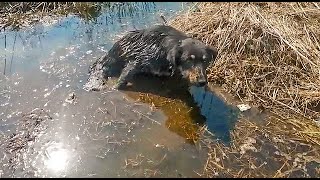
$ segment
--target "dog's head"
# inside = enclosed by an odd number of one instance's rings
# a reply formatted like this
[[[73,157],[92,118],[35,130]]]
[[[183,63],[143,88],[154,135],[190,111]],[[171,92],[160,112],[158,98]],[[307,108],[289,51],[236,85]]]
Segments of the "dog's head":
[[[215,48],[207,46],[202,42],[198,40],[192,38],[188,38],[181,41],[174,47],[170,50],[168,54],[168,58],[174,66],[174,70],[178,70],[181,75],[192,85],[201,86],[206,86],[207,82],[206,70],[210,63],[215,60],[217,55],[217,51]]]

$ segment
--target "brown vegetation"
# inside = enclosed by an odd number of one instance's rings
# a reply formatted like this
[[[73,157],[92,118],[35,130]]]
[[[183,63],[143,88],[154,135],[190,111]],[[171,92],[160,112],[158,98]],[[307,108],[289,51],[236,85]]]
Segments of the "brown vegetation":
[[[208,70],[208,76],[213,83],[222,86],[225,90],[243,101],[271,111],[272,113],[265,125],[260,125],[242,118],[233,132],[233,141],[230,147],[226,147],[207,138],[203,140],[210,150],[208,161],[204,172],[205,176],[256,177],[302,177],[319,176],[319,169],[310,172],[308,163],[315,163],[319,165],[320,129],[315,120],[319,119],[320,85],[320,3],[199,3],[196,10],[192,9],[188,12],[179,16],[170,22],[171,25],[205,42],[218,48],[219,54],[216,61]]]

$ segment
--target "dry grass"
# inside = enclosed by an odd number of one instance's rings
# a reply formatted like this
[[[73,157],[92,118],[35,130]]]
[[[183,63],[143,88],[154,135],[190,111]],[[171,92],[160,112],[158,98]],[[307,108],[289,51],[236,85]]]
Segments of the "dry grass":
[[[219,52],[217,62],[209,70],[209,76],[210,80],[217,84],[223,85],[227,91],[237,95],[239,98],[261,106],[265,108],[286,108],[308,117],[314,118],[318,116],[320,110],[317,106],[320,99],[320,41],[320,14],[319,3],[199,3],[200,12],[192,12],[182,15],[171,22],[171,25],[201,40],[218,48]]]
[[[315,167],[319,167],[320,161],[320,148],[314,140],[309,141],[302,136],[304,129],[300,128],[296,130],[294,126],[289,125],[284,121],[275,116],[270,116],[267,125],[258,125],[245,119],[240,120],[232,134],[233,143],[229,147],[212,140],[211,135],[209,137],[203,136],[202,142],[209,150],[207,162],[202,175],[206,177],[286,177],[319,177],[320,173]],[[203,133],[208,131],[204,128]],[[319,132],[319,127],[316,131]]]
[[[56,19],[62,16],[73,15],[77,16],[87,21],[96,21],[101,14],[105,12],[110,11],[120,17],[126,15],[131,15],[137,12],[137,11],[146,10],[152,7],[152,3],[144,2],[0,2],[0,30],[5,29],[13,28],[14,30],[30,26],[37,22],[49,17]]]
[[[267,125],[259,125],[244,119],[240,120],[233,132],[233,140],[229,148],[219,143],[215,142],[210,138],[204,138],[203,141],[210,150],[208,162],[205,168],[204,175],[211,177],[215,176],[244,177],[304,177],[314,176],[319,177],[319,169],[314,170],[314,172],[306,171],[312,162],[320,164],[319,148],[320,144],[320,129],[313,120],[319,119],[320,105],[320,15],[320,3],[290,3],[198,3],[197,11],[193,9],[170,22],[171,25],[205,42],[218,48],[219,54],[216,61],[208,70],[208,77],[214,83],[220,85],[228,92],[243,101],[271,111],[273,115],[269,117]]]
[[[86,19],[90,19],[98,13],[101,8],[101,4],[92,2],[2,2],[0,5],[0,25],[1,29],[9,28],[18,29],[22,27],[27,27],[31,25],[35,22],[40,21],[44,16],[62,15],[73,14],[78,15]],[[108,3],[105,5],[109,5]]]

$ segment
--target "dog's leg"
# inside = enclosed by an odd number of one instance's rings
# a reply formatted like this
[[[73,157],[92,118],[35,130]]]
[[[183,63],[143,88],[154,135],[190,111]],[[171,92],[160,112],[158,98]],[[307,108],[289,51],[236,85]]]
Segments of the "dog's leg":
[[[124,69],[123,69],[121,74],[116,85],[112,87],[115,89],[119,89],[123,88],[127,85],[128,81],[130,81],[133,77],[138,71],[137,71],[139,66],[138,65],[136,61],[131,61],[133,62],[129,62]]]

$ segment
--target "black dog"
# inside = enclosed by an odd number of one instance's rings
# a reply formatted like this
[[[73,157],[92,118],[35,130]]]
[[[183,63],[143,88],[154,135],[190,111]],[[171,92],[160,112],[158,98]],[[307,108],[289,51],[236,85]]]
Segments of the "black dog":
[[[148,29],[132,31],[116,42],[106,55],[101,58],[90,67],[90,77],[86,87],[91,87],[92,90],[103,89],[104,81],[110,77],[119,77],[118,81],[114,88],[118,89],[124,87],[137,73],[144,73],[162,76],[172,76],[179,73],[184,78],[192,85],[203,86],[207,84],[206,69],[211,61],[215,60],[218,52],[212,47],[207,46],[200,41],[189,37],[185,34],[169,26],[159,25]]]

